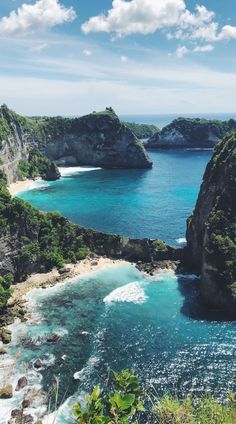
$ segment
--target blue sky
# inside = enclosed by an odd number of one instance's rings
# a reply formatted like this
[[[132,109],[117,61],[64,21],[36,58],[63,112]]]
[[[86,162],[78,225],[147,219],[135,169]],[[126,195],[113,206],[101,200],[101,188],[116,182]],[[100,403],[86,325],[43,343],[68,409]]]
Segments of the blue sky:
[[[236,0],[203,0],[198,3],[191,0],[5,0],[0,3],[0,101],[21,113],[31,115],[47,114],[78,115],[111,106],[120,114],[197,113],[235,113],[236,71]]]

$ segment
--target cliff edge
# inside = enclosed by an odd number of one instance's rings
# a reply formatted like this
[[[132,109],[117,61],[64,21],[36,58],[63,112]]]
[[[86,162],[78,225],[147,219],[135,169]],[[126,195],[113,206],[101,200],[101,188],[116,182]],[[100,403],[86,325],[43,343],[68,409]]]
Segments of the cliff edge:
[[[232,132],[225,137],[215,148],[213,156],[207,166],[196,205],[193,215],[189,218],[187,226],[187,253],[188,261],[195,272],[201,275],[200,283],[201,293],[205,301],[215,307],[224,309],[232,313],[236,313],[236,132]]]
[[[232,119],[225,121],[214,120],[183,118],[178,118],[158,132],[156,132],[145,144],[146,149],[170,149],[193,148],[213,148],[226,134],[228,132],[236,129],[236,121]]]

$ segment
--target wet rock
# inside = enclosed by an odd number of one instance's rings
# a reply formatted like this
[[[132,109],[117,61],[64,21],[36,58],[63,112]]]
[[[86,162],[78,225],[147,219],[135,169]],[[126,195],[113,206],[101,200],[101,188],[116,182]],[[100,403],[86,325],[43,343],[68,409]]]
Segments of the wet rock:
[[[19,379],[15,390],[18,391],[22,390],[23,389],[27,386],[28,382],[26,377],[24,376]]]
[[[37,359],[34,363],[34,368],[39,369],[40,367],[41,369],[43,365],[41,360],[39,359]]]
[[[5,348],[1,347],[0,348],[0,355],[6,354],[7,352]]]
[[[9,344],[11,341],[11,332],[10,330],[6,328],[2,328],[1,331],[1,338],[3,343],[5,344]]]
[[[70,272],[70,268],[68,267],[64,267],[62,268],[61,268],[58,270],[59,274],[63,274],[68,273]]]
[[[51,336],[47,338],[47,342],[50,343],[55,343],[59,341],[60,340],[60,336],[56,334],[55,334],[51,335]]]
[[[12,385],[9,384],[5,386],[0,388],[0,399],[7,399],[12,398],[13,394],[13,389]]]
[[[21,419],[23,415],[23,413],[21,409],[15,409],[11,411],[11,417],[14,418]]]
[[[21,405],[23,409],[25,409],[29,407],[31,403],[29,399],[25,399],[23,400]]]
[[[97,266],[98,265],[98,261],[95,261],[95,260],[91,262],[92,267],[93,266]]]

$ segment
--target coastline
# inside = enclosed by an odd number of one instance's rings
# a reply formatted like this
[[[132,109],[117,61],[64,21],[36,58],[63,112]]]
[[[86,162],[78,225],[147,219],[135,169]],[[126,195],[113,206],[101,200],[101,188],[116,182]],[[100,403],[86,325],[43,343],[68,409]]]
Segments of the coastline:
[[[54,268],[52,271],[45,273],[41,273],[31,274],[24,282],[18,283],[14,287],[14,291],[12,296],[9,302],[9,306],[13,303],[18,302],[23,300],[25,303],[24,296],[32,290],[38,288],[45,288],[53,286],[62,281],[75,277],[79,276],[83,276],[91,272],[101,270],[102,268],[119,264],[129,264],[129,262],[124,260],[118,259],[113,260],[105,257],[97,257],[95,258],[87,258],[75,264],[67,264],[64,269],[64,273],[60,273],[58,269]]]
[[[108,267],[131,263],[123,260],[114,260],[104,257],[91,257],[74,264],[68,264],[60,273],[56,268],[47,273],[37,274],[33,274],[27,278],[27,280],[14,286],[14,292],[8,303],[8,310],[0,325],[0,330],[4,329],[10,332],[11,338],[10,343],[5,344],[0,341],[0,347],[5,353],[1,355],[0,366],[0,387],[4,388],[8,386],[12,388],[12,395],[6,400],[0,398],[0,407],[4,415],[0,416],[0,424],[5,424],[10,418],[13,410],[20,411],[22,403],[25,398],[34,399],[40,408],[33,405],[28,408],[24,409],[24,413],[30,413],[36,423],[38,411],[43,415],[39,418],[47,421],[46,394],[42,391],[41,386],[42,377],[40,371],[34,368],[28,372],[17,368],[16,357],[11,356],[12,342],[14,346],[15,333],[17,330],[14,325],[18,326],[20,322],[31,322],[34,311],[28,297],[30,291],[40,288],[46,289],[61,284],[69,284],[73,281],[75,277],[83,277],[91,273],[96,272]],[[29,379],[25,387],[17,393],[16,388],[20,378],[25,375]],[[30,372],[35,375],[32,381]],[[38,381],[35,383],[34,378]],[[4,421],[1,420],[4,417]]]
[[[42,179],[41,178],[37,178],[35,179],[27,179],[22,181],[18,181],[10,184],[7,188],[12,196],[15,196],[21,192],[29,190],[33,186],[35,182],[42,181]]]

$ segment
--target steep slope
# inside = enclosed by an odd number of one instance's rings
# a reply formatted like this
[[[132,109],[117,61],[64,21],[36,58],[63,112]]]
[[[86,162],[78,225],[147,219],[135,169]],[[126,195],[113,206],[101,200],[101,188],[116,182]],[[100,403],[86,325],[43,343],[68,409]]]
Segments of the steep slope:
[[[200,119],[196,119],[178,118],[151,137],[144,146],[149,149],[156,148],[166,149],[181,148],[212,148],[225,136],[227,132],[236,129],[236,121],[232,119],[228,121],[223,121]]]
[[[226,309],[236,313],[236,131],[228,135],[215,147],[214,154],[206,169],[203,181],[194,212],[188,221],[187,234],[187,250],[188,260],[195,271],[201,275],[201,292],[203,297],[206,301],[214,306]]]
[[[3,105],[0,109],[0,170],[5,172],[9,183],[18,179],[22,176],[19,170],[22,161],[31,160],[32,154],[38,151],[37,165],[44,163],[38,174],[48,179],[57,179],[59,175],[58,170],[52,160],[63,166],[78,165],[90,165],[111,168],[149,168],[153,165],[148,157],[142,144],[128,127],[122,124],[113,110],[109,107],[103,112],[95,113],[79,118],[72,119],[59,117],[41,117],[27,118],[17,114]],[[36,175],[36,167],[33,172]],[[46,156],[43,162],[43,155]],[[27,168],[23,164],[23,169]]]
[[[72,120],[70,129],[60,136],[47,141],[43,150],[48,158],[63,166],[78,165],[89,165],[98,166],[106,168],[149,168],[153,165],[148,157],[143,146],[128,127],[121,123],[118,117],[111,108],[107,108],[105,111],[97,113],[95,112],[86,116]]]
[[[46,158],[44,154],[39,152],[34,146],[35,130],[33,123],[30,119],[21,116],[8,109],[6,105],[3,105],[0,109],[0,170],[6,174],[8,183],[24,178],[41,176],[42,178],[50,180],[55,180],[59,178],[60,174],[56,165],[50,160]]]

